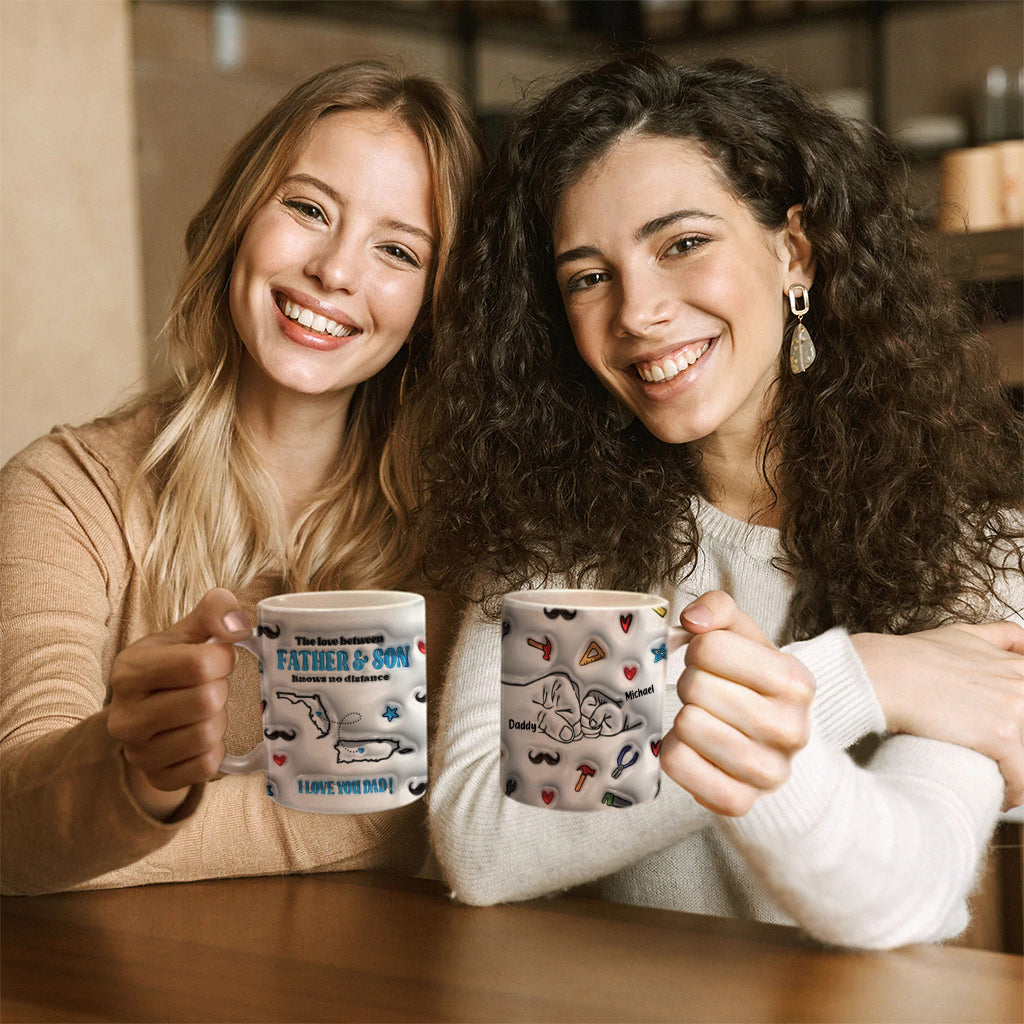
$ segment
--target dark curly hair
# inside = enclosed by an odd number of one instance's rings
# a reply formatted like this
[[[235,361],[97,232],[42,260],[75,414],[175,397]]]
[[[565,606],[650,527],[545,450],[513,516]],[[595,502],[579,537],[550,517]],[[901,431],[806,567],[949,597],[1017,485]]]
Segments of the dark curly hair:
[[[1021,565],[1021,428],[956,289],[943,275],[912,193],[912,179],[899,148],[876,128],[839,117],[777,74],[727,59],[680,69],[647,52],[577,73],[522,111],[488,174],[457,258],[459,280],[437,331],[423,465],[431,498],[421,511],[430,572],[438,582],[478,601],[560,574],[610,587],[646,589],[683,579],[694,565],[700,540],[690,496],[705,493],[697,452],[657,440],[637,421],[624,428],[601,385],[576,352],[556,283],[551,234],[561,197],[586,169],[626,133],[694,139],[713,160],[732,189],[767,230],[784,226],[790,206],[803,204],[803,229],[816,254],[815,297],[806,322],[819,350],[812,371],[794,376],[788,369],[788,339],[780,339],[779,372],[762,447],[781,521],[781,564],[796,583],[787,632],[804,639],[839,623],[852,631],[911,631],[954,619],[977,619],[1008,554]]]

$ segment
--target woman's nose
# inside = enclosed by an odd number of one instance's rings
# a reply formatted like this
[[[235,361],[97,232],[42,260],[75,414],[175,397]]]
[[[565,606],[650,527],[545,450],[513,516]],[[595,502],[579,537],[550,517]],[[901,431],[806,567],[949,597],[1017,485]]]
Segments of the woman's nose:
[[[326,291],[355,291],[360,273],[360,257],[354,245],[346,244],[345,239],[327,238],[312,252],[305,268],[307,275],[317,280]]]
[[[622,275],[619,282],[619,303],[613,327],[615,334],[622,337],[632,336],[643,337],[657,330],[659,326],[669,323],[672,318],[673,303],[664,282],[660,282],[653,273]]]

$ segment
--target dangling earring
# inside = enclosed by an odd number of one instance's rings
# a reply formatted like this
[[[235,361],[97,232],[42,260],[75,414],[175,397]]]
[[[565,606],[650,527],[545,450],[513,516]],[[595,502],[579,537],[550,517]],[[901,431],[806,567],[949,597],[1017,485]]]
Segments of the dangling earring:
[[[801,285],[789,286],[788,295],[791,311],[798,321],[797,325],[793,332],[790,350],[790,369],[795,374],[802,373],[810,367],[816,358],[816,350],[809,332],[802,322],[802,318],[809,310],[808,289]]]

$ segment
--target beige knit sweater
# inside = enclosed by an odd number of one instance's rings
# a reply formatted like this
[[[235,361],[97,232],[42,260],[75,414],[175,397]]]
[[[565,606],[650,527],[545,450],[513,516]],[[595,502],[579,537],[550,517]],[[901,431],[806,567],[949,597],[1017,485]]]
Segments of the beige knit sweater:
[[[324,815],[287,810],[266,797],[262,773],[226,777],[194,789],[173,822],[152,820],[138,805],[126,787],[122,751],[106,730],[109,672],[117,652],[157,628],[144,607],[140,579],[128,552],[123,501],[125,483],[155,433],[156,410],[148,408],[74,428],[58,428],[10,460],[0,473],[0,884],[5,894],[122,886],[213,877],[369,868],[415,873],[423,866],[427,851],[423,801],[392,811],[363,815]],[[260,740],[259,683],[254,659],[241,654],[229,684],[227,751],[247,751]],[[435,593],[427,593],[432,679],[440,680],[451,632],[452,604]],[[254,622],[256,602],[271,592],[269,582],[261,582],[236,596]]]

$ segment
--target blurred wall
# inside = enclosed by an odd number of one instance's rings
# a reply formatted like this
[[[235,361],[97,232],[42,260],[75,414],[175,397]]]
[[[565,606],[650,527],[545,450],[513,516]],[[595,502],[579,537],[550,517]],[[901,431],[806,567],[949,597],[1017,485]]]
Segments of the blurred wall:
[[[134,147],[133,74],[129,6],[119,0],[1,0],[0,5],[0,389],[0,462],[57,423],[87,420],[120,402],[144,372],[146,347],[142,327],[140,279],[141,268]]]

